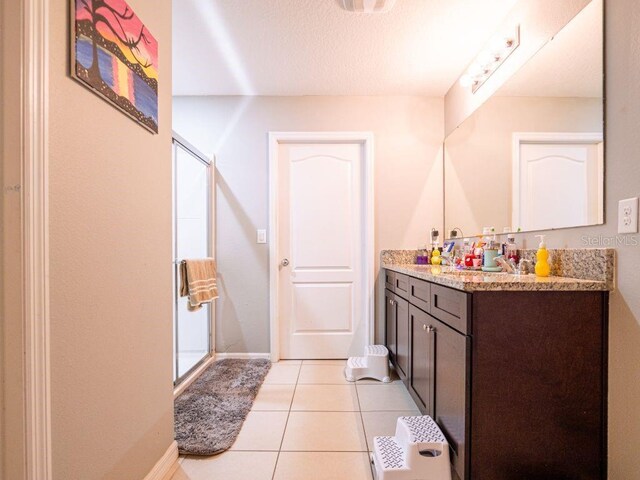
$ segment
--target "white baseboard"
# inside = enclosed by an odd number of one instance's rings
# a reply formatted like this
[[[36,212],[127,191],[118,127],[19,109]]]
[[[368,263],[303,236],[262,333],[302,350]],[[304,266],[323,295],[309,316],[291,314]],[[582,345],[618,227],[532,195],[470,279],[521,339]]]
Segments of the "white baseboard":
[[[268,353],[216,353],[215,355],[216,359],[232,358],[249,359],[254,359],[259,358],[270,359],[271,355]]]
[[[176,441],[173,441],[167,450],[154,466],[150,472],[145,476],[144,480],[170,480],[178,466],[178,446]]]

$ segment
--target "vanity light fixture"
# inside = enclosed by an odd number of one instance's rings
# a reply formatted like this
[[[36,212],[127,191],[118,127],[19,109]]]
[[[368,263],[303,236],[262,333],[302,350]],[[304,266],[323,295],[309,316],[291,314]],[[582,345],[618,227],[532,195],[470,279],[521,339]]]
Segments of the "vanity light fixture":
[[[394,5],[396,0],[339,0],[344,10],[361,13],[387,13]]]
[[[460,79],[460,85],[465,88],[471,87],[473,93],[475,93],[520,45],[520,26],[516,25],[514,33],[508,36],[502,36],[492,39],[487,48],[481,52],[468,68],[466,72]]]

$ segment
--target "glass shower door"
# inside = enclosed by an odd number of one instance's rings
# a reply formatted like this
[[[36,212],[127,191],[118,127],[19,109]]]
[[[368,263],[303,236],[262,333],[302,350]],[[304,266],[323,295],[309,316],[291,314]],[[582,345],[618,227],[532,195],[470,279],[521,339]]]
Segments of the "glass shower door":
[[[176,383],[211,354],[211,306],[207,304],[197,311],[189,311],[187,307],[187,297],[177,296],[180,279],[179,270],[180,262],[185,259],[199,259],[211,256],[211,226],[210,165],[206,158],[183,141],[174,138],[173,148],[174,154],[174,266],[175,289],[174,337],[175,349],[174,378]]]

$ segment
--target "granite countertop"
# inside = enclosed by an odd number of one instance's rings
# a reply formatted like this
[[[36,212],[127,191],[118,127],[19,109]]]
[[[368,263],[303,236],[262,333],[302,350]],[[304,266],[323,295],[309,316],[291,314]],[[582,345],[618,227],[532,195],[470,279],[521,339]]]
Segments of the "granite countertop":
[[[554,276],[542,278],[533,274],[527,275],[519,275],[503,273],[488,273],[480,271],[459,271],[452,267],[383,262],[381,266],[383,268],[452,288],[468,292],[479,291],[603,291],[612,290],[611,286],[605,281],[582,279]]]

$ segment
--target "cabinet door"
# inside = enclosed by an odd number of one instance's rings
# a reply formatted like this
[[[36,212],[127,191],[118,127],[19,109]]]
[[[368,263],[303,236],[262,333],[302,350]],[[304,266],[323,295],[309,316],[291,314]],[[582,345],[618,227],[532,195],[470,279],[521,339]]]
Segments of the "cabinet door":
[[[460,478],[465,478],[465,456],[467,425],[467,393],[469,389],[467,383],[468,352],[470,348],[470,337],[463,335],[439,321],[433,318],[433,329],[431,333],[434,338],[435,397],[435,419],[450,444],[452,456],[452,462]]]
[[[394,298],[394,294],[388,290],[385,290],[385,304],[386,344],[390,354],[390,358],[395,364],[396,358],[396,308]]]
[[[396,306],[396,323],[397,327],[396,334],[397,349],[396,354],[396,364],[400,378],[405,379],[409,371],[409,305],[408,301],[396,295],[394,299]]]
[[[410,387],[418,398],[422,410],[433,417],[433,392],[434,394],[433,382],[435,378],[433,368],[434,339],[433,332],[433,319],[429,315],[412,305],[411,304],[410,310],[411,346],[411,356]]]

